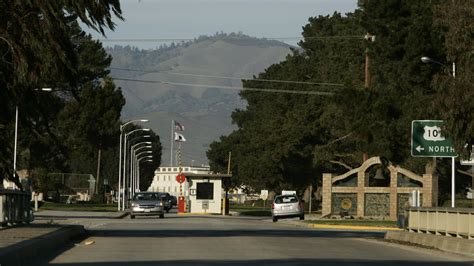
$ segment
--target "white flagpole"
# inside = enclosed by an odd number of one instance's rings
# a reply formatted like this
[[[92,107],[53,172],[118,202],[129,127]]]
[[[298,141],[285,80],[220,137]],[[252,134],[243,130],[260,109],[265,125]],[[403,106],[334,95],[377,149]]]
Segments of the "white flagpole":
[[[174,135],[174,120],[172,120],[171,133],[171,144],[170,161],[170,165],[172,168],[173,164],[173,151]]]

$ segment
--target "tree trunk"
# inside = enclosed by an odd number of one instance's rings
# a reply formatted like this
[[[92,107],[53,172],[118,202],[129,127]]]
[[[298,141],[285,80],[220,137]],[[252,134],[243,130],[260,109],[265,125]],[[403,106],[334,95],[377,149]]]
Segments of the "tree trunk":
[[[99,148],[98,153],[97,169],[96,180],[96,185],[95,194],[98,194],[99,192],[100,175],[101,158],[101,148]]]

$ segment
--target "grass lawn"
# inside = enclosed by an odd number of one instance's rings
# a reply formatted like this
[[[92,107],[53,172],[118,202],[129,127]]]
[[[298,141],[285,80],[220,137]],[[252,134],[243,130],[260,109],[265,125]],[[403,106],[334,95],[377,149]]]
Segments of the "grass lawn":
[[[367,226],[386,227],[398,227],[397,223],[396,221],[376,220],[361,220],[357,219],[343,220],[331,219],[333,220],[317,220],[305,221],[305,223],[316,224],[338,225],[362,226]]]
[[[230,211],[235,211],[240,213],[240,215],[247,216],[266,216],[270,217],[271,215],[271,211],[269,210],[247,210],[249,209],[238,210],[234,209]]]
[[[472,208],[473,204],[471,199],[461,198],[456,198],[455,201],[455,206],[458,208]],[[442,205],[440,206],[445,207],[451,207],[451,200],[449,199],[445,201],[444,201]]]
[[[256,207],[240,205],[231,205],[230,207],[230,211],[238,212],[241,214],[239,215],[250,216],[271,216],[271,211],[269,206],[265,208],[261,207]]]
[[[80,211],[117,211],[117,205],[113,204],[104,204],[82,203],[68,204],[60,203],[46,202],[38,209],[41,210],[59,210]]]

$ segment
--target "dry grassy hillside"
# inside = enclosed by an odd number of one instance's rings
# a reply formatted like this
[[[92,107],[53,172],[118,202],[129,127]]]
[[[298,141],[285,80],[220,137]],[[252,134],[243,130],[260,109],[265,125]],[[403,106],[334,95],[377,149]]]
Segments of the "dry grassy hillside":
[[[116,82],[122,89],[127,102],[123,111],[124,120],[137,117],[151,119],[149,126],[159,134],[162,140],[163,148],[163,165],[169,164],[170,158],[170,147],[171,119],[176,120],[185,125],[186,129],[184,133],[188,141],[182,145],[184,163],[189,164],[194,160],[194,164],[203,164],[207,162],[205,154],[209,144],[221,136],[231,132],[232,128],[230,115],[233,110],[245,107],[245,103],[240,99],[236,90],[220,89],[212,86],[241,86],[240,78],[250,78],[274,63],[280,62],[291,52],[289,46],[280,42],[257,39],[242,35],[223,35],[211,37],[201,37],[195,41],[151,51],[140,50],[127,47],[115,47],[108,50],[113,57],[112,66],[112,76],[116,78],[129,78],[137,80],[152,81],[161,83],[153,83],[117,80]],[[208,85],[203,87],[166,84],[165,82]],[[234,79],[207,77],[214,76],[234,77]]]

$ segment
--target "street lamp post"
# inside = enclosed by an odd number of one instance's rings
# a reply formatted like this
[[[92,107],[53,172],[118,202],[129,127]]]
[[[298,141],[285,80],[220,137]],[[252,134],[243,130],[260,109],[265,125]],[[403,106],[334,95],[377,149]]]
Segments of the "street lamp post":
[[[135,170],[136,166],[134,162],[134,159],[136,163],[136,161],[139,156],[144,154],[151,155],[153,151],[149,150],[145,151],[138,153],[140,154],[135,154],[135,150],[132,150],[132,153],[130,163],[131,166],[130,171],[130,178],[131,190],[133,194],[136,187],[135,178],[136,178],[134,172],[135,174]]]
[[[445,68],[450,75],[452,75],[453,79],[455,78],[456,71],[456,67],[455,62],[452,62],[452,67],[450,72],[449,70],[449,66],[433,59],[429,57],[424,56],[420,58],[423,63],[428,63],[435,64],[439,65]],[[455,157],[451,157],[452,161],[452,167],[451,186],[452,184],[451,193],[451,207],[454,208],[455,206]]]
[[[132,120],[120,125],[120,130],[119,149],[119,157],[118,182],[118,199],[117,197],[118,203],[118,211],[122,210],[121,209],[121,198],[120,198],[122,174],[122,157],[121,159],[122,153],[123,133],[126,126],[134,122],[141,122],[145,123],[149,121],[150,120],[144,119],[135,119],[137,120]]]
[[[141,135],[143,136],[138,136],[130,140],[130,143],[134,143],[135,140],[142,138],[147,138],[152,137],[149,135]],[[136,146],[143,144],[151,145],[153,143],[149,141],[143,141],[140,143],[136,143],[139,145],[133,145]],[[128,170],[126,169],[124,169],[124,184],[128,183],[126,182]],[[130,191],[131,191],[130,184],[130,182],[129,181],[128,188],[125,185],[124,187]],[[129,164],[130,169],[132,166],[132,164]],[[132,155],[130,155],[130,158],[132,158]],[[130,175],[129,178],[127,179],[130,179]],[[125,161],[124,162],[125,165]]]
[[[152,149],[151,142],[140,142],[130,147],[133,152],[131,158],[132,160],[133,156],[134,152],[135,152],[141,149],[147,148],[148,149]],[[130,184],[132,193],[133,193],[134,188],[135,184],[132,182]],[[132,163],[130,166],[132,173],[132,170],[134,166]],[[138,147],[138,146],[146,144],[147,146]],[[132,181],[134,180],[132,179],[134,178],[130,177],[131,181]]]
[[[139,190],[138,177],[137,165],[138,163],[138,156],[136,156],[135,159],[136,159],[135,164],[136,164],[134,170],[135,168],[134,175],[134,179],[135,191],[137,191]],[[135,151],[135,153],[139,152],[141,150],[147,148],[145,149],[150,149],[153,147],[149,146],[145,146],[143,147],[137,148]],[[150,155],[151,157],[153,156],[151,155]]]
[[[124,146],[123,151],[124,149],[123,164],[123,187],[122,206],[121,206],[123,211],[125,208],[125,199],[126,177],[127,170],[126,166],[127,154],[128,145],[127,147],[127,142],[128,136],[136,132],[141,131],[150,131],[150,129],[144,128],[145,129],[139,128],[141,129],[136,129],[132,131],[125,134],[124,142]],[[140,136],[143,137],[151,137],[148,135],[146,136]]]
[[[420,58],[423,63],[426,63],[437,64],[443,67],[448,70],[448,73],[454,78],[455,78],[456,68],[455,62],[452,62],[451,72],[450,70],[449,72],[449,68],[447,65],[433,59],[429,57],[424,56]]]
[[[14,149],[13,168],[13,177],[15,177],[16,173],[17,154],[18,138],[18,130],[19,110],[18,105],[17,103],[15,110],[15,123],[14,142]],[[50,92],[53,90],[50,88],[36,88],[38,89],[34,89],[34,91],[39,91]]]
[[[144,159],[149,159],[144,162],[153,162],[152,158],[154,157],[152,156],[145,156],[143,157],[138,159],[137,162],[136,180],[137,186],[138,191],[140,188],[140,162]]]

